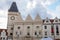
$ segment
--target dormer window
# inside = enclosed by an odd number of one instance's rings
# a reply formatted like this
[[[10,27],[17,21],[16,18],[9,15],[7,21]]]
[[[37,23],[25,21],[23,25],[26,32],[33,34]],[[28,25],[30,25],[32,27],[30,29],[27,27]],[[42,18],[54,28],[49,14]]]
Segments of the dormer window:
[[[48,21],[49,20],[45,21],[48,22]]]
[[[58,22],[58,20],[55,20],[55,22]]]
[[[35,35],[37,35],[37,32],[35,32]]]
[[[46,22],[49,22],[48,16],[46,19]]]

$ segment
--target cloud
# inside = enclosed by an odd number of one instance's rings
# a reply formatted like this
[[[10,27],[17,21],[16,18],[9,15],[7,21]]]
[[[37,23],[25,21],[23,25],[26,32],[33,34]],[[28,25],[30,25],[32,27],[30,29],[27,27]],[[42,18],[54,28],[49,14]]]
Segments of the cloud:
[[[7,26],[7,11],[5,10],[0,10],[0,28],[5,28],[6,30]]]
[[[6,30],[7,26],[7,18],[0,18],[0,28],[5,28]]]
[[[12,0],[12,1],[10,0],[0,0],[0,19],[3,19],[1,20],[0,20],[1,24],[0,22],[0,27],[4,27],[3,28],[5,27],[6,29],[7,25],[6,27],[7,23],[6,25],[7,19],[7,13],[5,13],[6,11],[4,10],[8,10],[10,7],[12,3],[14,1],[17,3],[18,9],[21,14],[23,18],[27,18],[25,17],[29,14],[34,18],[38,12],[40,14],[41,18],[46,18],[47,17],[52,18],[54,16],[55,18],[56,14],[55,16],[54,12],[50,11],[47,11],[47,6],[48,6],[55,2],[57,0],[22,0],[24,1],[20,0]],[[56,9],[58,12],[59,7],[57,7]]]
[[[56,10],[59,14],[60,12],[60,5],[56,6]]]
[[[5,10],[0,10],[0,18],[7,18],[7,11]]]
[[[53,17],[49,17],[52,19],[55,19],[53,18],[57,17],[55,13],[50,10],[48,10],[47,13]]]
[[[36,1],[31,1],[33,2],[29,1],[27,4],[27,9],[30,9],[35,8],[36,4]]]
[[[60,5],[56,6],[56,7],[54,11],[50,10],[47,10],[47,13],[50,14],[51,14],[52,18],[55,18],[56,17],[60,18]]]
[[[42,0],[41,3],[44,7],[46,7],[52,4],[58,0]]]
[[[59,5],[57,6],[56,7],[55,13],[57,14],[55,14],[59,19],[60,17],[60,5]]]

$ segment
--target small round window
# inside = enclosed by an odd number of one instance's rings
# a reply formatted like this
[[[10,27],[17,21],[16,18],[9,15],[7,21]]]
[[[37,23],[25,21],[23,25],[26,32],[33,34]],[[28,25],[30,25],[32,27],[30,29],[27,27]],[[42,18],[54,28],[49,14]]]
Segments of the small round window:
[[[12,15],[11,20],[15,20],[15,17],[13,16]]]
[[[20,29],[20,26],[18,26],[18,29]]]

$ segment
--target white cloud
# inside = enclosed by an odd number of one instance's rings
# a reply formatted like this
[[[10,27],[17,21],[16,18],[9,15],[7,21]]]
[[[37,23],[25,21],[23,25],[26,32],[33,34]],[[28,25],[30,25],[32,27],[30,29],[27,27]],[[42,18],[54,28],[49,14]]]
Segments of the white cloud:
[[[1,23],[0,26],[2,28],[6,28],[7,27],[6,24],[7,20],[6,22],[7,16],[7,14],[5,10],[7,9],[8,10],[10,6],[11,2],[16,1],[18,8],[21,13],[21,16],[22,14],[24,19],[27,15],[29,11],[30,15],[31,13],[33,17],[34,16],[38,13],[37,12],[41,13],[39,14],[42,15],[42,19],[44,15],[44,17],[48,16],[48,17],[52,15],[53,17],[57,16],[52,12],[50,10],[47,14],[47,9],[44,8],[45,6],[47,8],[47,6],[55,2],[57,0],[22,0],[24,1],[20,0],[11,0],[13,1],[9,0],[0,0],[0,9],[4,9],[2,10],[0,10],[0,20],[1,18],[0,23]],[[41,6],[41,4],[42,4],[42,5]],[[57,10],[58,10],[58,9],[57,8]]]
[[[30,9],[35,8],[36,4],[36,1],[31,1],[33,2],[29,1],[27,4],[27,9]]]
[[[51,10],[47,10],[47,13],[53,16],[51,17],[53,18],[57,17],[60,18],[60,5],[58,5],[57,7],[56,5],[56,10],[52,11]]]
[[[5,10],[0,10],[0,28],[6,28],[7,26],[7,11]]]
[[[59,14],[60,12],[60,5],[56,6],[56,10]]]
[[[55,12],[53,12],[49,10],[46,12],[52,16],[51,18],[55,19],[53,18],[57,17]]]
[[[5,10],[0,10],[0,18],[3,17],[1,18],[6,18],[7,16],[7,11]]]
[[[57,1],[58,0],[42,0],[41,3],[44,7],[46,7]]]

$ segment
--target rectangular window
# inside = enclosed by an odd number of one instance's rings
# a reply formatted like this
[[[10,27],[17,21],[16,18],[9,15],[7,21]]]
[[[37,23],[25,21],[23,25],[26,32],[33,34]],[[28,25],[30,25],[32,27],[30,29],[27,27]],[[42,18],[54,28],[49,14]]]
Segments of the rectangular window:
[[[47,35],[47,32],[45,32],[45,35]]]
[[[29,31],[27,34],[28,35],[30,35]]]
[[[37,32],[35,32],[35,35],[37,35]]]
[[[13,30],[13,28],[10,29]]]
[[[10,35],[13,35],[11,32]]]
[[[52,24],[51,29],[51,35],[54,35],[54,26]]]
[[[47,28],[47,26],[43,26],[45,27],[46,30]]]
[[[59,35],[59,29],[57,25],[56,28],[56,35]]]

